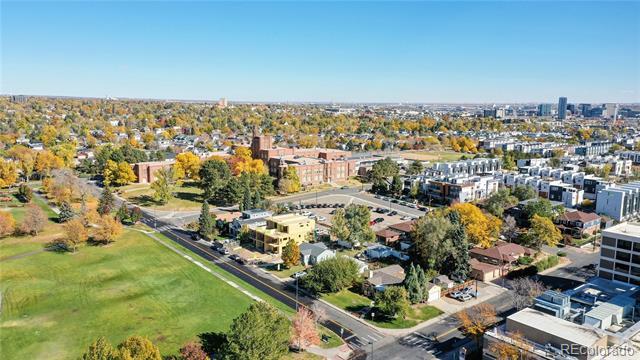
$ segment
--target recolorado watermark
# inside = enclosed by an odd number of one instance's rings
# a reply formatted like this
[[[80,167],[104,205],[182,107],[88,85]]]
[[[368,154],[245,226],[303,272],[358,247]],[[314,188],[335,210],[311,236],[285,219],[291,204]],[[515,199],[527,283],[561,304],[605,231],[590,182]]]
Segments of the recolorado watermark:
[[[560,349],[563,354],[576,357],[582,357],[586,356],[589,358],[595,357],[614,356],[634,358],[634,357],[638,352],[633,347],[611,346],[603,346],[587,347],[576,344],[561,344]]]

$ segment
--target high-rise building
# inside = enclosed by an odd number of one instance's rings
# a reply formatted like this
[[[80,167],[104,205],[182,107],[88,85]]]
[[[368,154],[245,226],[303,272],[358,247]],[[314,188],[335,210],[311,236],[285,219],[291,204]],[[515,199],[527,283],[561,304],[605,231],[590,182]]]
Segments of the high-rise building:
[[[618,108],[617,104],[613,103],[609,103],[605,104],[605,110],[604,117],[608,119],[613,119],[614,121],[617,117],[617,112]]]
[[[581,104],[579,104],[579,111],[582,116],[586,118],[591,116],[591,104],[583,103]]]
[[[483,112],[483,117],[488,118],[496,118],[497,113],[496,110],[497,109],[484,109]]]
[[[537,115],[540,116],[550,116],[551,114],[551,104],[539,104],[538,106]]]
[[[602,244],[600,254],[600,262],[598,270],[598,276],[606,279],[619,281],[636,285],[640,285],[640,226],[636,223],[629,223],[625,222],[609,228],[602,231]]]
[[[558,119],[564,120],[565,118],[566,120],[567,104],[567,98],[565,97],[560,97],[558,103]]]

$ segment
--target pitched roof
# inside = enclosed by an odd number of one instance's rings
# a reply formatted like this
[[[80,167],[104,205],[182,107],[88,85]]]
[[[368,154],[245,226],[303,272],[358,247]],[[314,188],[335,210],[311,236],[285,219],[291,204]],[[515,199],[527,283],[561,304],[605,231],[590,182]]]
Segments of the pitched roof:
[[[475,270],[479,271],[483,273],[491,272],[497,269],[499,269],[499,267],[495,265],[481,262],[475,258],[471,258],[473,259],[470,259],[469,263],[472,269]]]
[[[389,238],[396,237],[400,235],[401,234],[397,232],[390,229],[384,229],[377,232],[376,231],[376,236],[382,237],[385,238]]]
[[[475,254],[502,261],[506,260],[511,261],[515,261],[519,255],[529,255],[534,253],[534,250],[527,248],[517,244],[513,243],[500,242],[494,246],[486,249],[480,248],[474,248],[470,250],[470,253]]]
[[[300,252],[304,255],[317,256],[321,254],[325,251],[329,250],[325,244],[323,243],[303,243],[299,245]]]
[[[413,224],[415,223],[415,220],[412,220],[400,223],[399,223],[392,225],[389,226],[389,229],[395,230],[406,233],[411,232],[413,228]]]
[[[580,221],[584,223],[596,220],[600,220],[600,216],[594,213],[587,213],[580,211],[572,211],[570,212],[566,212],[560,216],[560,220],[569,221],[573,222],[574,221]]]
[[[372,276],[368,279],[368,282],[375,286],[384,285],[391,285],[398,284],[403,282],[406,276],[404,270],[401,266],[395,264],[376,270],[372,271]]]

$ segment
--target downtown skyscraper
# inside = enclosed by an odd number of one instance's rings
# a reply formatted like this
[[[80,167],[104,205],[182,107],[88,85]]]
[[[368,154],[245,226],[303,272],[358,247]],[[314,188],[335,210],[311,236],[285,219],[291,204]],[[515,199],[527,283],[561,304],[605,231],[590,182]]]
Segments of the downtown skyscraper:
[[[558,103],[558,119],[564,120],[565,118],[566,120],[567,104],[567,98],[565,97],[560,97]]]

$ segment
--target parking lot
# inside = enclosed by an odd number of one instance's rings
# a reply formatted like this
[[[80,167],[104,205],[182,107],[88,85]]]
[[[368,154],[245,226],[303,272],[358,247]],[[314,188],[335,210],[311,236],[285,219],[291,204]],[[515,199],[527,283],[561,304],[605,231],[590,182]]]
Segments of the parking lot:
[[[389,204],[385,205],[357,197],[343,194],[335,194],[331,195],[326,195],[311,199],[304,200],[293,204],[303,208],[296,211],[312,216],[315,215],[317,223],[321,226],[330,226],[332,217],[337,207],[344,207],[350,204],[357,204],[367,206],[371,209],[371,220],[382,219],[378,222],[371,225],[372,229],[375,231],[381,230],[391,225],[407,221],[418,217],[415,212],[409,213],[396,204],[392,203],[389,211]],[[383,208],[388,212],[383,214],[374,211],[379,208]]]

